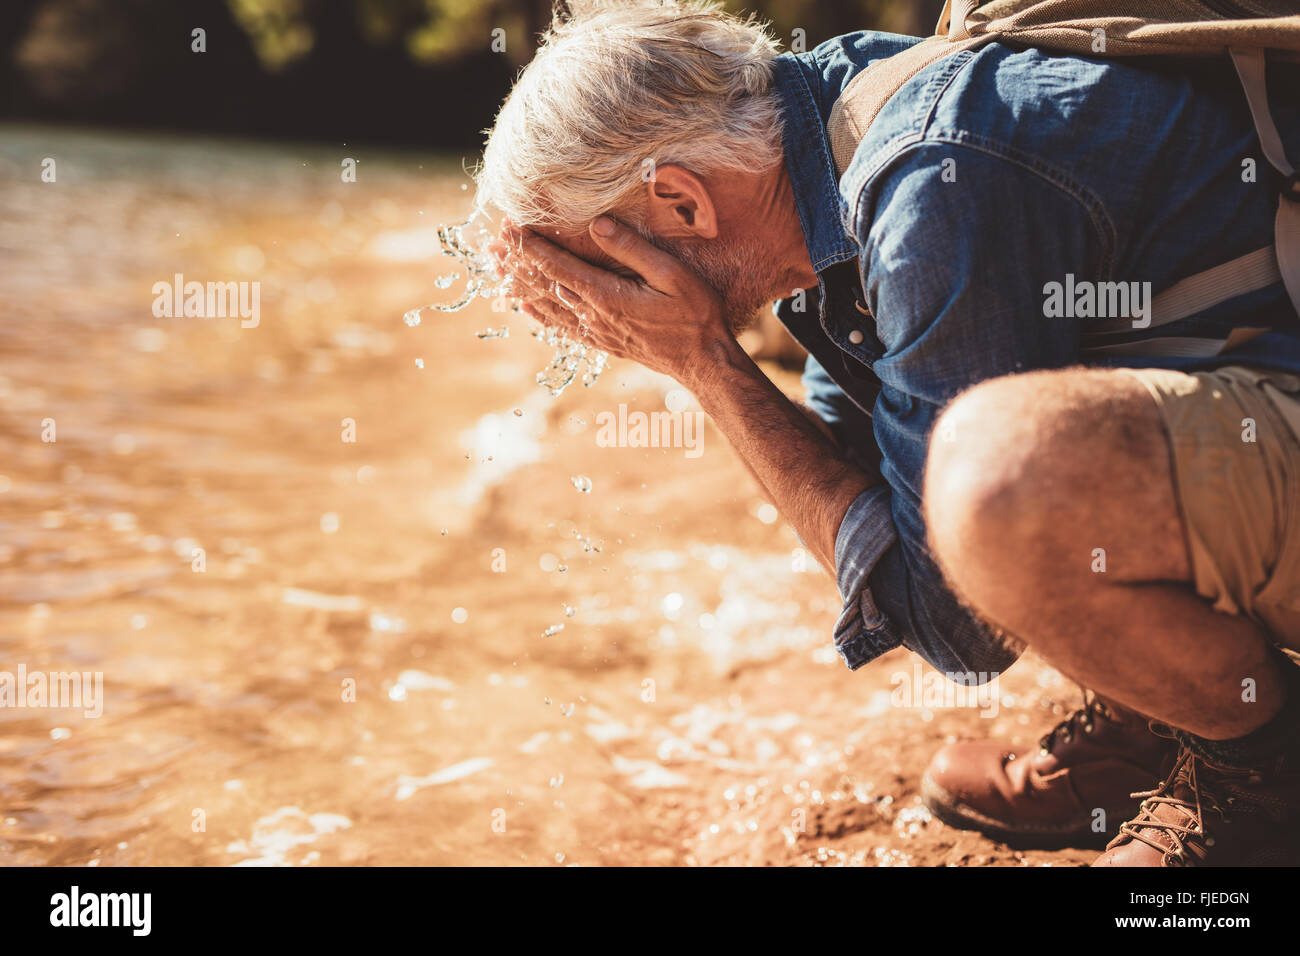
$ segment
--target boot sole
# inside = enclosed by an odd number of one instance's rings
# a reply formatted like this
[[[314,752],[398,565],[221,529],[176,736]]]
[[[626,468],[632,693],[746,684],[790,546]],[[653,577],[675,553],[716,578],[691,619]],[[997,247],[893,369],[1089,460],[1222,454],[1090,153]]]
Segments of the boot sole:
[[[934,782],[927,773],[921,780],[921,794],[923,802],[933,815],[946,824],[958,829],[975,830],[1011,847],[1025,849],[1104,848],[1115,832],[1095,833],[1089,825],[1051,826],[1024,826],[991,818],[962,803]],[[1110,819],[1127,820],[1132,813],[1119,809]]]

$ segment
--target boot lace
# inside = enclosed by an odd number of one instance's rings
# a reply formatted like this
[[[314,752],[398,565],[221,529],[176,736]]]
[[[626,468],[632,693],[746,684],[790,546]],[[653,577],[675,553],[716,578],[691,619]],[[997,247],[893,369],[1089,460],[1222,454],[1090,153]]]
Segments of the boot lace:
[[[1162,853],[1166,866],[1185,866],[1193,861],[1187,850],[1198,843],[1206,847],[1213,846],[1215,840],[1206,833],[1206,814],[1214,813],[1225,824],[1230,823],[1226,806],[1235,802],[1234,797],[1222,794],[1199,775],[1201,760],[1184,746],[1171,772],[1164,782],[1154,790],[1132,794],[1133,798],[1142,798],[1141,811],[1136,818],[1121,825],[1116,842],[1126,837],[1139,841]],[[1154,814],[1163,805],[1178,811],[1172,820],[1158,820]],[[1185,795],[1175,796],[1174,790],[1181,777],[1185,790]],[[1169,842],[1168,846],[1156,839],[1157,834],[1163,834]],[[1158,732],[1157,725],[1153,722],[1152,729]]]
[[[1039,740],[1040,751],[1045,754],[1051,753],[1057,743],[1069,743],[1080,730],[1087,735],[1093,733],[1098,719],[1115,720],[1114,716],[1100,699],[1092,692],[1082,688],[1084,700],[1083,704],[1071,712]]]

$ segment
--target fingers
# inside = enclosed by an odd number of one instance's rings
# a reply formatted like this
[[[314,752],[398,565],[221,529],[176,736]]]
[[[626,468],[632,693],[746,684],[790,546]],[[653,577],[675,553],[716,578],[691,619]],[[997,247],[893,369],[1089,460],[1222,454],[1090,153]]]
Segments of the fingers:
[[[548,328],[555,328],[567,332],[577,327],[577,318],[562,310],[554,304],[543,299],[531,299],[523,303],[521,308],[524,313],[536,319]]]
[[[553,283],[553,295],[557,299],[565,306],[574,312],[578,311],[582,303],[581,299],[576,292],[559,283]]]
[[[543,298],[550,297],[554,288],[554,284],[540,273],[533,270],[526,270],[518,268],[515,264],[507,260],[506,266],[513,278],[513,292],[520,298],[536,297]]]
[[[590,344],[590,329],[583,319],[552,301],[538,298],[525,301],[521,307],[524,313],[541,322],[543,326],[563,332],[567,337]]]
[[[601,249],[617,261],[639,274],[651,287],[660,291],[667,291],[673,287],[686,268],[679,260],[649,242],[635,230],[609,216],[601,215],[590,224],[589,231],[592,239]]]
[[[599,314],[585,304],[577,308],[567,306],[552,292],[535,291],[530,289],[521,302],[521,310],[527,315],[541,323],[546,328],[556,330],[569,339],[603,351],[621,355],[618,350],[621,344],[626,344],[626,337],[616,334],[613,328]]]
[[[515,272],[515,294],[520,299],[523,310],[548,326],[571,332],[588,322],[588,311],[570,290],[563,290],[536,273],[532,279],[526,278]]]
[[[560,284],[548,280],[538,272],[529,277],[514,272],[515,292],[518,298],[526,300],[538,299],[554,302],[583,318],[585,312],[590,311],[577,293]]]
[[[485,245],[485,250],[497,264],[502,264],[509,252],[509,247],[506,242],[499,238],[494,237]]]
[[[618,296],[626,282],[616,275],[584,261],[556,244],[531,231],[514,229],[511,233],[519,253],[525,261],[551,280],[572,290],[578,297],[595,302]]]

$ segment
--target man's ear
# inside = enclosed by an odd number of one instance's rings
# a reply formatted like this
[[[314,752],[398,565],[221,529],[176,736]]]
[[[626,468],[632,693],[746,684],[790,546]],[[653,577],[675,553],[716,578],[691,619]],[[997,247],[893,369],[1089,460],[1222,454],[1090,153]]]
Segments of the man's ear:
[[[667,164],[653,168],[647,181],[647,226],[656,235],[672,238],[714,239],[718,234],[718,215],[710,192],[701,178],[684,167],[674,164]]]

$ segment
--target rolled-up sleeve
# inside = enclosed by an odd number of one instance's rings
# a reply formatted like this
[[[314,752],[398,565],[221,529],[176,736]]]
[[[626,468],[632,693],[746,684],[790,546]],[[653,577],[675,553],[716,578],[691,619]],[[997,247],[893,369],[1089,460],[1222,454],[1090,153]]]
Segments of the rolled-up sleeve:
[[[834,644],[850,669],[856,669],[901,643],[876,605],[867,579],[880,558],[896,541],[888,486],[881,484],[863,491],[850,505],[837,532],[835,552],[836,576],[843,607],[835,628]],[[877,473],[881,456],[876,444],[871,416],[843,391],[815,356],[808,356],[802,378],[806,404],[827,424],[843,454],[869,472]]]
[[[887,486],[876,486],[863,492],[852,502],[841,523],[835,544],[836,579],[842,602],[842,610],[835,626],[834,641],[836,648],[850,669],[856,669],[900,644],[900,639],[876,605],[869,582],[871,573],[882,556],[897,540],[890,503],[890,492]]]

